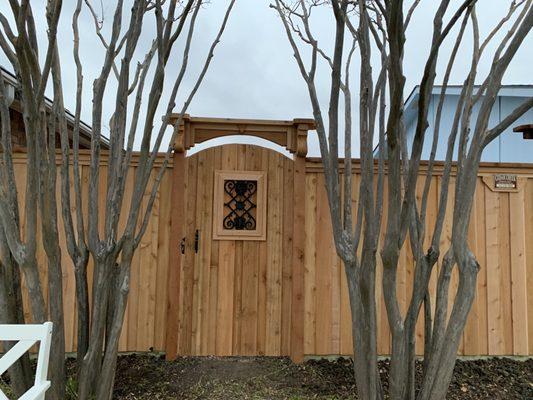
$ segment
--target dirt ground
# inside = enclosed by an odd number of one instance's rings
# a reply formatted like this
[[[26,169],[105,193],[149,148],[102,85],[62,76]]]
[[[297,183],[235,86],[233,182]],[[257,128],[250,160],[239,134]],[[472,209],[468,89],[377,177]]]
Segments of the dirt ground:
[[[180,358],[173,362],[166,362],[161,357],[151,356],[130,355],[119,358],[114,397],[119,400],[144,399],[289,399],[355,399],[355,386],[351,361],[346,359],[309,361],[301,365],[295,365],[287,358],[257,358],[245,357],[219,358],[209,357]],[[457,362],[447,399],[489,399],[493,400],[506,399],[533,399],[533,358],[526,361],[516,361],[501,358]],[[386,377],[388,369],[387,361],[382,361],[380,365],[382,379]]]
[[[308,361],[301,365],[296,365],[286,358],[262,357],[229,357],[225,358],[207,357],[185,357],[169,363],[158,355],[123,355],[118,360],[114,399],[121,400],[197,399],[232,400],[242,399],[247,400],[267,399],[272,400],[298,400],[308,399],[331,400],[357,399],[351,360],[345,359]],[[504,358],[457,362],[447,399],[476,400],[482,399],[499,400],[533,400],[533,359],[518,361]],[[67,400],[76,400],[76,384],[71,376],[67,385]],[[0,388],[6,391],[9,399],[14,398],[9,392],[7,375],[0,376]],[[388,363],[382,360],[380,367],[385,393]],[[74,360],[68,360],[67,367],[69,374],[74,376]]]

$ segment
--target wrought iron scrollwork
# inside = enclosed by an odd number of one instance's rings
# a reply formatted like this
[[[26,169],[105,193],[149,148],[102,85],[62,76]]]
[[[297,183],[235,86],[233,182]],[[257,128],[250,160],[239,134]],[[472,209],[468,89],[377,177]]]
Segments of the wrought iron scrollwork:
[[[231,230],[255,230],[256,226],[255,211],[256,207],[254,196],[257,191],[257,181],[253,180],[224,180],[224,191],[229,196],[229,200],[223,204],[227,213],[223,220],[224,229]]]

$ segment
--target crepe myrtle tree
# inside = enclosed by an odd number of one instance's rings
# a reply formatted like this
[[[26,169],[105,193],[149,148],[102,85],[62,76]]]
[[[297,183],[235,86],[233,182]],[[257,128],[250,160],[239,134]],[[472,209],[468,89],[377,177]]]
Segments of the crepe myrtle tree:
[[[533,99],[528,99],[494,126],[489,126],[489,118],[506,70],[531,29],[533,21],[532,0],[508,1],[502,9],[502,15],[485,38],[481,37],[476,11],[476,0],[453,2],[445,0],[436,1],[432,36],[428,40],[429,51],[424,55],[414,139],[409,148],[406,138],[404,106],[405,85],[404,58],[406,30],[420,0],[407,4],[400,0],[275,0],[270,6],[278,13],[300,71],[307,87],[316,122],[336,250],[345,265],[351,309],[354,350],[354,370],[359,398],[367,400],[384,399],[377,363],[376,284],[382,285],[392,341],[388,395],[395,400],[444,400],[451,378],[459,343],[475,293],[477,272],[480,266],[468,244],[467,235],[480,158],[485,147],[518,118],[533,106]],[[437,147],[445,93],[458,54],[468,65],[448,140],[436,220],[431,226],[426,219],[428,198]],[[396,290],[400,250],[409,245],[414,256],[413,293],[405,313],[401,312]],[[311,24],[313,12],[320,6],[329,7],[334,19],[334,41],[323,47],[315,36]],[[424,365],[419,390],[415,390],[415,325],[423,308],[425,318]],[[430,96],[434,88],[438,62],[445,66],[433,133],[428,130],[428,111]],[[327,105],[322,104],[317,93],[316,77],[320,61],[325,63],[331,70],[329,101]],[[352,133],[359,137],[361,178],[358,189],[352,189]],[[441,250],[441,239],[448,201],[453,205],[451,244]],[[350,72],[358,72],[358,127],[353,126]],[[436,304],[432,307],[428,293],[429,279],[442,253],[442,265],[437,280]],[[459,280],[457,292],[448,305],[450,278],[454,268],[458,271]],[[419,169],[425,141],[432,143],[428,169]],[[344,161],[342,171],[338,161],[339,137],[344,134]],[[490,66],[483,77],[477,70],[483,55]],[[379,256],[383,266],[382,281],[376,282],[376,268]],[[465,35],[472,35],[472,49],[461,49]],[[455,175],[455,193],[448,194],[452,168]],[[372,147],[378,141],[379,155],[376,168]],[[351,209],[353,190],[358,194],[357,210]],[[445,41],[451,44],[451,53],[444,55],[441,50]],[[382,226],[385,196],[388,217]],[[415,196],[417,185],[423,188],[420,197]],[[344,133],[338,125],[341,118],[344,124]],[[474,105],[480,111],[473,119]]]
[[[46,398],[62,400],[65,393],[63,299],[61,253],[67,251],[75,270],[77,313],[77,394],[80,399],[111,399],[115,373],[119,339],[128,297],[131,261],[147,226],[160,183],[172,152],[172,137],[162,166],[157,170],[154,165],[178,95],[185,100],[179,111],[183,115],[205,77],[236,0],[229,0],[217,32],[191,89],[183,89],[198,16],[207,1],[201,0],[115,0],[109,29],[105,29],[105,21],[89,0],[77,0],[71,17],[74,65],[76,72],[76,92],[68,95],[76,100],[71,141],[67,127],[61,66],[65,66],[58,48],[57,29],[63,5],[61,0],[47,0],[45,15],[39,16],[46,24],[46,34],[38,33],[34,10],[29,0],[9,0],[10,15],[0,12],[0,47],[16,75],[17,91],[20,95],[27,146],[27,172],[25,186],[24,222],[19,215],[19,195],[15,184],[8,93],[3,77],[0,81],[1,154],[0,159],[0,315],[2,322],[22,323],[23,319],[19,270],[23,273],[29,294],[32,320],[39,323],[51,318],[54,323],[50,369],[52,388]],[[90,166],[87,201],[82,200],[79,149],[84,80],[80,49],[79,17],[83,11],[93,18],[96,37],[103,47],[104,56],[101,60],[101,70],[92,84]],[[10,370],[14,391],[20,395],[30,384],[27,357]],[[140,142],[138,165],[133,180],[132,196],[125,196],[125,187],[131,163],[135,140]],[[104,155],[101,150],[104,98],[111,110],[109,125],[109,151]],[[107,162],[107,183],[103,193],[99,194],[100,166],[103,156]],[[36,254],[39,228],[46,257],[45,265],[38,265]],[[44,295],[39,269],[47,268],[48,298]],[[93,287],[88,286],[87,269],[90,258],[94,263]],[[170,74],[167,65],[171,56],[178,58],[178,72]],[[61,162],[56,166],[56,133],[60,136]],[[65,249],[59,243],[59,224],[63,224],[66,238]],[[47,88],[51,93],[50,105],[45,98]],[[124,229],[119,229],[120,218],[126,221]],[[89,289],[92,293],[92,307],[89,303]],[[169,94],[165,95],[163,87],[170,87]],[[146,25],[156,28],[147,33]],[[60,196],[55,195],[59,184]],[[143,207],[143,198],[149,199]]]

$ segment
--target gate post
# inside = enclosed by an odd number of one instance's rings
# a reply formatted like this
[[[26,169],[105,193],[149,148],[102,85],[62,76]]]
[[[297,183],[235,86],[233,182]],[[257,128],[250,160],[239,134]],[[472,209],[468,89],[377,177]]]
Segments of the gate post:
[[[305,310],[304,287],[305,255],[305,206],[306,194],[305,194],[306,182],[307,132],[311,127],[303,123],[296,124],[296,149],[294,163],[294,199],[293,234],[292,282],[291,328],[291,343],[290,350],[292,362],[301,363],[304,359],[304,326]]]
[[[183,145],[184,135],[184,123],[182,122],[179,127],[178,137],[176,143],[173,159],[172,186],[171,201],[171,221],[169,247],[169,260],[167,277],[167,302],[165,348],[166,360],[173,360],[177,358],[178,351],[180,281],[180,277],[182,253],[180,250],[180,242],[183,235],[183,223],[185,216],[185,182],[186,160],[186,151]]]

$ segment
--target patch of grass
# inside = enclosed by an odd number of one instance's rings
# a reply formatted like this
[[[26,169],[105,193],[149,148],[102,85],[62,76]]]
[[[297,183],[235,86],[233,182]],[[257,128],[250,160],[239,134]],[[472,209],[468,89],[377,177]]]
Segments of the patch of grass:
[[[0,390],[10,399],[14,398],[14,394],[11,389],[9,385],[0,377]]]
[[[69,377],[66,384],[65,399],[68,400],[74,400],[78,399],[78,393],[77,395],[78,387],[78,383],[76,379],[72,377]]]

